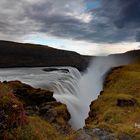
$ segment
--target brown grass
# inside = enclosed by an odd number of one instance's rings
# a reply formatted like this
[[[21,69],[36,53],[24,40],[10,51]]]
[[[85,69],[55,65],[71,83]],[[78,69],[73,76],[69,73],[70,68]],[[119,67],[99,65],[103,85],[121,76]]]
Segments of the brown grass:
[[[109,129],[118,135],[122,134],[120,133],[125,133],[131,136],[136,140],[140,139],[140,128],[139,128],[134,124],[140,124],[140,73],[140,65],[138,64],[130,64],[132,65],[127,65],[122,67],[116,68],[107,76],[105,85],[103,90],[103,94],[99,96],[98,100],[93,101],[91,105],[91,109],[89,118],[86,121],[86,127],[91,128],[99,127],[101,128],[105,128]],[[121,107],[117,106],[117,100],[119,99],[124,100],[126,101],[134,99],[136,100],[136,104],[133,106],[127,106]]]

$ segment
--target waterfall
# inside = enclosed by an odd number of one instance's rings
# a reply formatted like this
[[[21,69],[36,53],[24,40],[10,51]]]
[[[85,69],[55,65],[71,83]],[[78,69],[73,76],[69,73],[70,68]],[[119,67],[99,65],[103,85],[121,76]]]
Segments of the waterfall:
[[[80,73],[76,68],[68,67],[45,68],[22,68],[4,69],[0,69],[0,75],[1,81],[6,80],[19,80],[33,86],[34,87],[40,88],[49,89],[54,91],[54,97],[59,101],[67,105],[67,107],[71,115],[71,117],[70,124],[74,127],[72,128],[78,129],[83,127],[85,123],[85,119],[88,117],[89,107],[90,103],[97,98],[99,94],[103,87],[104,77],[106,73],[111,68],[115,66],[119,66],[119,65],[128,63],[129,62],[124,59],[117,59],[114,57],[109,56],[111,57],[100,57],[94,58],[92,62],[85,73],[82,76]]]
[[[71,79],[70,77],[63,83],[59,83],[59,84],[61,88],[57,88],[57,90],[54,90],[56,94],[55,93],[55,98],[60,101],[66,104],[71,115],[71,119],[70,122],[73,127],[73,128],[77,129],[82,128],[85,124],[85,120],[88,116],[88,111],[89,113],[90,109],[89,107],[91,102],[97,98],[103,88],[103,84],[105,75],[112,67],[118,66],[120,65],[129,63],[129,61],[130,60],[126,59],[117,58],[113,56],[108,56],[110,57],[100,57],[94,58],[87,70],[82,76],[79,76],[80,74],[77,69],[73,68],[72,69],[73,73],[70,73]],[[64,91],[58,91],[61,89],[66,90]]]
[[[79,128],[80,123],[81,124],[80,120],[81,121],[82,106],[80,100],[80,93],[79,80],[81,79],[81,75],[79,71],[75,68],[69,67],[69,73],[67,73],[60,77],[57,81],[52,81],[54,82],[50,83],[50,87],[54,92],[54,97],[59,101],[67,105],[69,111],[71,115],[70,125],[71,123],[74,128]]]

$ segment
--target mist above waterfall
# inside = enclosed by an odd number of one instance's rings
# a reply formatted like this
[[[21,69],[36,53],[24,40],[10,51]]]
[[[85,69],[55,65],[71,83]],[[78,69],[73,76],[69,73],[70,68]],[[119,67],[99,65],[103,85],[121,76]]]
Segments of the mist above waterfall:
[[[54,96],[57,100],[62,102],[66,104],[71,115],[71,117],[70,124],[76,129],[82,128],[85,124],[85,120],[88,116],[89,108],[91,102],[97,98],[103,88],[103,86],[104,78],[107,72],[113,67],[118,66],[123,64],[127,64],[129,62],[128,59],[123,59],[118,57],[112,56],[104,57],[96,57],[92,60],[90,65],[87,70],[84,74],[80,76],[80,74],[78,70],[74,68],[70,68],[69,70],[70,72],[66,77],[69,79],[65,79],[61,78],[62,81],[56,84],[56,88],[53,88],[55,94],[54,95]],[[59,84],[59,89],[58,87]]]
[[[89,107],[91,102],[97,98],[100,93],[100,92],[103,88],[104,79],[107,72],[113,67],[118,66],[120,65],[129,63],[129,61],[130,60],[126,59],[117,58],[113,56],[109,56],[107,57],[97,57],[93,59],[85,74],[82,76],[79,82],[80,92],[79,98],[82,110],[81,114],[80,114],[78,119],[77,117],[77,122],[79,122],[79,124],[73,124],[77,127],[75,128],[80,128],[84,126],[85,122],[85,120],[88,116],[88,113],[90,109]]]

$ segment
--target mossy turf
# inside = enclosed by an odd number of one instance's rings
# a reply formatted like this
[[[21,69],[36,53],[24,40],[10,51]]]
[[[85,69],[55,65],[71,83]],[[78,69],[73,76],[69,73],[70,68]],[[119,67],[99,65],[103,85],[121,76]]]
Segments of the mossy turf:
[[[22,126],[20,126],[14,129],[10,129],[12,130],[6,133],[6,140],[77,140],[77,135],[74,131],[66,135],[62,134],[60,130],[56,129],[52,124],[45,120],[40,117],[36,116],[31,116],[33,117],[28,117],[28,124],[26,124]]]
[[[64,138],[64,136],[63,135],[59,133],[59,131],[55,128],[48,122],[37,116],[33,116],[35,117],[28,117],[28,122],[29,120],[28,124],[18,128],[12,132],[10,133],[12,137],[11,138],[13,137],[13,140],[16,138],[18,140],[63,140]]]

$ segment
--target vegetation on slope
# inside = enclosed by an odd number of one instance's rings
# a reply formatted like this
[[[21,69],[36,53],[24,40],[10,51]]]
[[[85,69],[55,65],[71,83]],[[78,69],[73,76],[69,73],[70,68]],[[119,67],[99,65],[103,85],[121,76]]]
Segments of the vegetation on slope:
[[[0,83],[0,139],[3,140],[57,140],[65,140],[69,139],[69,135],[75,132],[74,131],[69,125],[68,122],[70,118],[70,115],[67,109],[66,105],[56,101],[53,97],[53,96],[52,92],[46,90],[36,89],[28,85],[22,83],[18,81],[13,81],[9,82],[6,82]]]
[[[119,139],[125,139],[125,138],[129,139],[129,136],[135,140],[139,140],[140,138],[140,65],[138,64],[129,64],[129,65],[117,67],[112,69],[108,75],[106,79],[105,84],[103,90],[99,96],[97,100],[93,101],[90,106],[90,111],[89,116],[86,120],[86,128],[91,129],[95,128],[99,128],[104,129],[110,132],[116,137]]]

